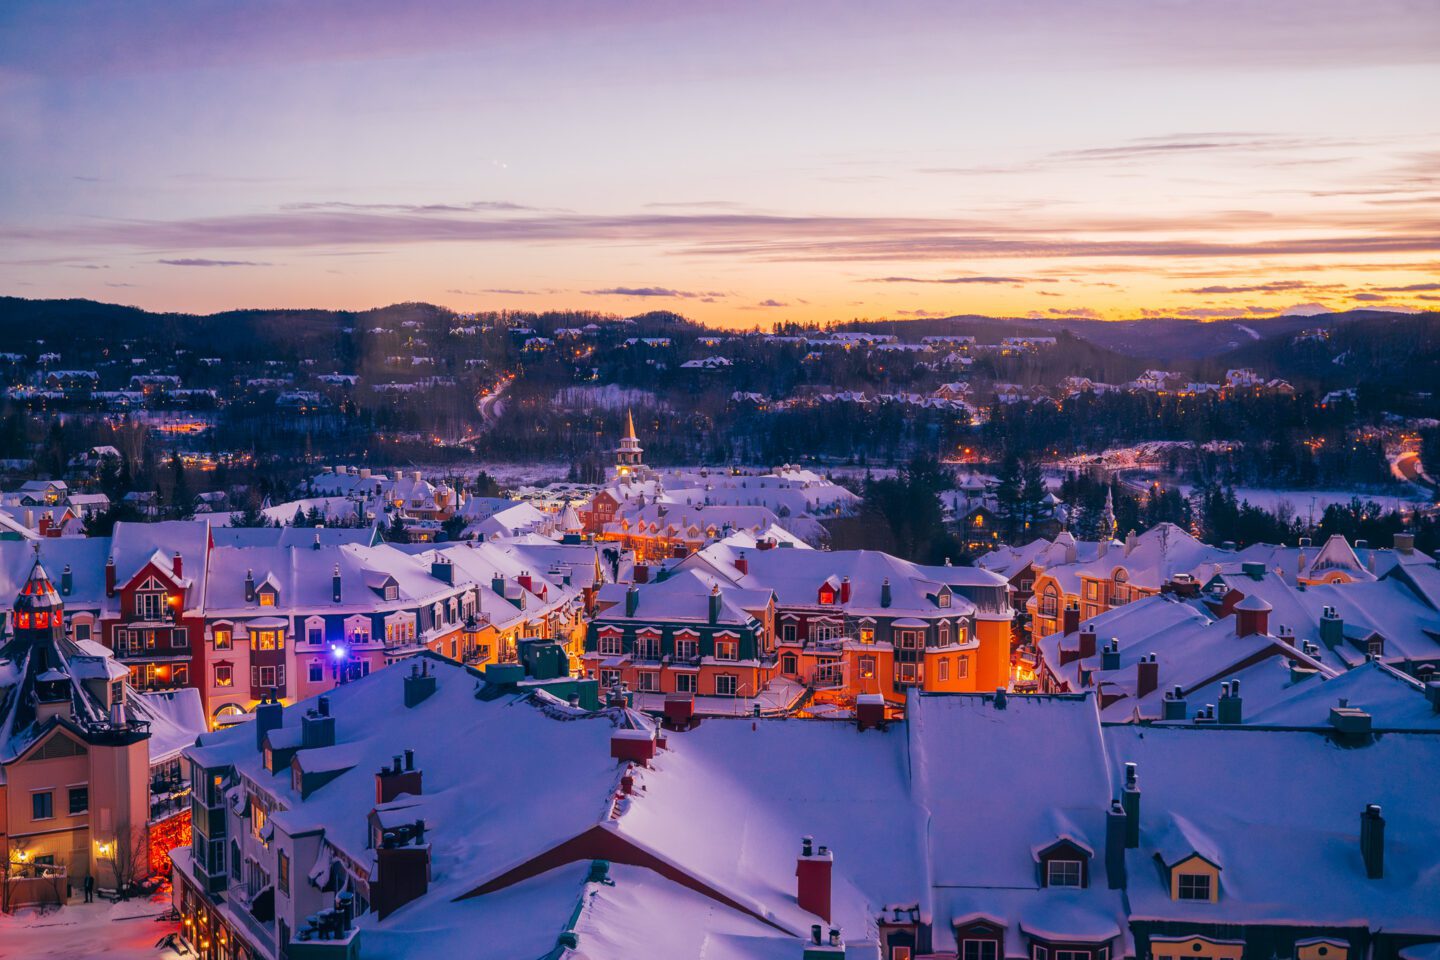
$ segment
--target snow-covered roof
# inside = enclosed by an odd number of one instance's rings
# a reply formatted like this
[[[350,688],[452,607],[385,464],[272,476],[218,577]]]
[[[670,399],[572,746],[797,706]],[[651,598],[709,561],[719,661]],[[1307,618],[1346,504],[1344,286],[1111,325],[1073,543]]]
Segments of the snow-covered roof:
[[[1362,747],[1343,746],[1321,733],[1236,729],[1118,727],[1105,729],[1114,790],[1119,794],[1125,762],[1137,763],[1140,795],[1140,846],[1126,853],[1132,921],[1176,916],[1168,882],[1152,861],[1158,852],[1174,858],[1178,827],[1202,839],[1220,870],[1218,902],[1186,901],[1183,914],[1191,923],[1294,924],[1306,927],[1357,926],[1440,936],[1440,873],[1434,869],[1433,837],[1440,835],[1440,812],[1432,801],[1435,771],[1440,770],[1440,737],[1390,733]],[[1360,844],[1360,814],[1369,803],[1379,804],[1387,822],[1383,879],[1367,879]]]

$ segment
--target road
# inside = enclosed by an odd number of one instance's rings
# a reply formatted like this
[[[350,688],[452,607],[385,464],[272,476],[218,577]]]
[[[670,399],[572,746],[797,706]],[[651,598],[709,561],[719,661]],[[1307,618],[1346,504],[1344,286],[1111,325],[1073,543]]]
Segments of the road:
[[[476,407],[481,419],[480,425],[458,441],[459,446],[475,441],[478,437],[497,423],[504,410],[502,398],[512,379],[510,376],[499,380],[494,388],[482,393],[477,400]]]

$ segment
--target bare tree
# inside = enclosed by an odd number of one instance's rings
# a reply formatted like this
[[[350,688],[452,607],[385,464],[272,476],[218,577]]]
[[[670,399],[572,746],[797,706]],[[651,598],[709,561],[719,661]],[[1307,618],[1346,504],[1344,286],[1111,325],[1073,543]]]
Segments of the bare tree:
[[[115,839],[110,843],[109,856],[116,893],[122,899],[127,899],[136,889],[139,881],[148,877],[150,869],[148,828],[144,827],[134,828],[127,822],[122,822],[117,829]]]

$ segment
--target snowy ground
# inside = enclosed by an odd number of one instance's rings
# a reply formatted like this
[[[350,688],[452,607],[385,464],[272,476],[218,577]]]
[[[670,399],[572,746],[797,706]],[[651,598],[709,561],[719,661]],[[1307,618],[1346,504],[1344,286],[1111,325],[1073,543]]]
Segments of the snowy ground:
[[[178,929],[178,923],[156,919],[171,908],[169,894],[150,900],[133,900],[116,904],[100,901],[86,905],[77,898],[67,906],[42,913],[32,909],[25,909],[8,916],[0,913],[0,960],[87,960],[103,957],[107,960],[150,960],[179,957],[174,951],[157,949],[156,944],[163,936]]]
[[[1253,505],[1273,512],[1282,504],[1288,504],[1295,515],[1308,518],[1312,511],[1317,521],[1327,507],[1332,504],[1348,505],[1353,498],[1357,498],[1362,502],[1373,502],[1388,510],[1407,510],[1426,503],[1422,492],[1416,489],[1416,497],[1400,495],[1376,495],[1363,492],[1340,490],[1283,490],[1236,487],[1234,491],[1237,500],[1247,500]],[[1189,485],[1179,485],[1187,497],[1193,491]]]

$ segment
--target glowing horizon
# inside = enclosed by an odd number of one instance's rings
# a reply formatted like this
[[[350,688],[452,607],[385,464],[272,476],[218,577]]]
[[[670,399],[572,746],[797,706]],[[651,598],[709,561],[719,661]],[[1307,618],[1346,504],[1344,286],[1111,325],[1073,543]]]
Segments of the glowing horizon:
[[[1146,3],[1135,0],[922,3],[683,6],[656,2],[515,4],[278,2],[119,5],[85,2],[8,4],[0,17],[0,295],[90,298],[189,313],[265,307],[360,309],[419,299],[459,310],[587,309],[622,315],[663,308],[718,327],[971,314],[1114,319],[1150,315],[1208,318],[1363,308],[1422,310],[1440,306],[1440,131],[1432,106],[1440,81],[1440,15],[1404,3]]]

